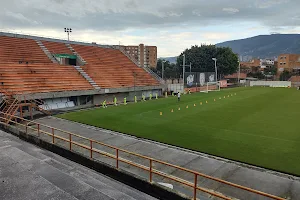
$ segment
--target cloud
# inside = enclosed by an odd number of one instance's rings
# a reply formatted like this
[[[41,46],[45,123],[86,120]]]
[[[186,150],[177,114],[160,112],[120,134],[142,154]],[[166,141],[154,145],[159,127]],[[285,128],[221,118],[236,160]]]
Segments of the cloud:
[[[226,12],[230,14],[234,14],[240,11],[238,10],[240,9],[234,8],[224,8],[222,9],[225,13]]]
[[[210,41],[220,41],[229,39],[231,36],[232,35],[228,33],[212,32],[206,32],[208,33],[204,33],[200,35]]]
[[[143,43],[151,45],[157,45],[161,54],[179,54],[182,50],[191,45],[206,43],[214,43],[229,39],[237,39],[241,37],[251,36],[263,33],[267,30],[274,32],[285,32],[289,30],[297,31],[300,26],[300,19],[299,0],[293,0],[213,0],[209,1],[203,0],[150,0],[62,0],[1,0],[0,13],[0,30],[12,30],[55,37],[65,37],[63,30],[64,27],[71,27],[74,31],[71,37],[81,40],[95,41],[101,43],[105,43],[116,44],[121,41],[126,44],[134,44]]]
[[[7,16],[13,20],[16,20],[21,22],[22,23],[28,24],[26,23],[32,24],[36,24],[34,25],[38,24],[38,22],[34,20],[30,20],[30,19],[25,17],[23,14],[19,13],[14,13],[10,11],[6,11],[5,14]]]
[[[201,11],[199,10],[193,10],[192,13],[193,14],[197,16],[201,16]]]
[[[291,0],[259,0],[256,2],[256,6],[259,8],[269,8],[275,5],[287,3]]]

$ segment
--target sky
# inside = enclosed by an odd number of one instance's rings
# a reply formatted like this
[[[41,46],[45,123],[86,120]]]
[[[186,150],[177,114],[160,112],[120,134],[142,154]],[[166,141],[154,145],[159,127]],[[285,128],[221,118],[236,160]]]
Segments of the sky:
[[[67,38],[64,28],[73,28],[70,39],[76,41],[95,42],[99,44],[124,45],[136,45],[141,44],[158,46],[158,57],[177,56],[185,49],[193,45],[209,44],[250,37],[257,35],[276,33],[300,33],[300,17],[299,0],[184,0],[0,0],[0,31],[35,35],[65,39]]]

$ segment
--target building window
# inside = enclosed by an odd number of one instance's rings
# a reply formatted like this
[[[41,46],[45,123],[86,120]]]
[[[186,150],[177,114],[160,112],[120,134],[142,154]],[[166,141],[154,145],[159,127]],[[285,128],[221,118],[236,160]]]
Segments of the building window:
[[[283,64],[286,65],[285,61]]]
[[[282,62],[280,62],[280,65],[282,65]]]

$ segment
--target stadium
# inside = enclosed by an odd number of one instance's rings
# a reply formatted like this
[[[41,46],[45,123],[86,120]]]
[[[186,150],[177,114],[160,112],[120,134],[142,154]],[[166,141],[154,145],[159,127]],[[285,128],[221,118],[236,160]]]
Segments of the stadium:
[[[92,177],[99,180],[102,173],[144,193],[131,192],[111,183],[110,189],[119,187],[118,191],[106,192],[107,199],[153,199],[180,199],[300,199],[300,179],[298,132],[297,121],[300,93],[294,88],[287,87],[281,88],[266,87],[266,83],[250,87],[241,87],[220,89],[220,83],[204,80],[202,86],[181,91],[180,101],[168,88],[163,80],[146,66],[142,67],[118,45],[99,45],[95,43],[87,43],[0,32],[0,58],[1,128],[29,142],[80,164],[82,176],[75,172],[66,178],[67,183],[76,182],[72,187],[62,189],[73,195],[78,188],[83,188],[83,182],[97,190],[102,187],[91,181]],[[62,164],[56,169],[65,170],[63,174],[70,172],[61,166],[69,165],[68,161],[59,160]],[[39,172],[44,177],[55,185],[56,181],[46,174]],[[26,158],[31,159],[27,154],[20,154],[16,159]],[[31,155],[38,156],[26,147],[22,149]],[[95,196],[87,199],[97,199],[99,194],[94,191]],[[17,142],[11,142],[14,148],[19,148]],[[44,153],[54,160],[57,156]],[[3,159],[8,159],[8,155],[14,155],[12,150]],[[193,82],[190,77],[191,73],[186,76],[189,82]],[[122,196],[119,191],[126,193],[126,197]],[[78,176],[76,181],[69,177]],[[194,73],[195,77],[204,75]],[[83,170],[81,164],[89,169]],[[12,141],[10,136],[3,136]],[[59,179],[58,172],[55,177]]]

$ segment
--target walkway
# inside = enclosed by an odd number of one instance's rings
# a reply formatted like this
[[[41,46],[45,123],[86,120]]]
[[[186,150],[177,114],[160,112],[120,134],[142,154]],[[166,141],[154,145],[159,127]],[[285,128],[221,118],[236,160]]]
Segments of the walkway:
[[[134,137],[81,124],[53,117],[47,117],[35,121],[40,123],[47,124],[51,126],[65,130],[112,145],[131,151],[165,161],[215,177],[271,194],[282,197],[292,199],[300,199],[300,180],[299,178],[263,169],[224,159],[163,144],[145,140]],[[261,196],[227,186],[223,184],[203,178],[198,178],[198,186],[210,189],[235,198],[251,200],[270,199]],[[164,168],[157,163],[154,168],[179,177],[184,178],[192,182],[194,181],[193,176],[171,168]],[[170,183],[174,185],[174,189],[192,197],[192,190],[169,181],[155,176],[153,181]],[[124,164],[120,167],[130,172],[140,175],[141,177],[148,178],[149,174],[143,171]],[[99,155],[98,159],[114,166],[116,161]],[[130,159],[147,166],[150,164],[144,163],[141,159],[133,158],[131,155]],[[94,147],[107,151],[110,151],[101,147]],[[203,193],[200,194],[208,196]]]
[[[35,200],[51,200],[55,199],[72,200],[89,200],[93,199],[106,200],[156,200],[154,198],[123,184],[66,159],[48,151],[44,150],[25,142],[14,136],[0,130],[0,200],[22,200],[26,199]]]

